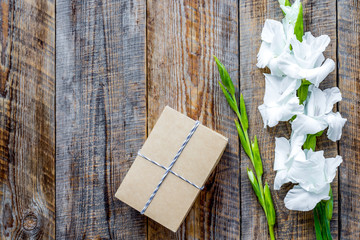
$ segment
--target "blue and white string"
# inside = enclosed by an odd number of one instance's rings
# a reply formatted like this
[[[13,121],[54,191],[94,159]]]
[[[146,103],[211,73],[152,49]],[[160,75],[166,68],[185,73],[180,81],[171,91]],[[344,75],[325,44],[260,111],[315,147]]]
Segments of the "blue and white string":
[[[169,173],[171,173],[184,181],[201,190],[204,188],[200,187],[188,180],[176,173],[171,170],[177,160],[180,156],[183,150],[195,132],[201,122],[197,121],[196,120],[195,124],[189,133],[187,137],[180,148],[167,169],[166,167],[151,159],[138,152],[138,155],[143,158],[164,169],[166,170],[166,171],[158,184],[148,200],[145,205],[141,212],[141,214],[145,214],[144,213],[152,201],[159,189],[164,180]]]

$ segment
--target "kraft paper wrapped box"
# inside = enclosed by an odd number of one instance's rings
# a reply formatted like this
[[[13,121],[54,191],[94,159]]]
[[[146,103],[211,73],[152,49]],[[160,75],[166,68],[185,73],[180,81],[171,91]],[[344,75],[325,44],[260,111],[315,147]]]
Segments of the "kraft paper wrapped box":
[[[120,200],[174,232],[176,232],[191,208],[195,200],[209,176],[219,161],[228,141],[227,138],[204,126],[193,120],[169,107],[165,108],[157,122],[137,156],[135,160],[120,186],[115,195]],[[173,159],[178,155],[180,156],[175,160]]]

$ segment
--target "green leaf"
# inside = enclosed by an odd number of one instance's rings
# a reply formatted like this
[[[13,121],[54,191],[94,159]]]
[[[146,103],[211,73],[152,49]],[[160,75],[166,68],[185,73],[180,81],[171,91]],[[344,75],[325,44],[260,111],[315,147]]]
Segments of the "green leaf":
[[[326,201],[325,206],[325,210],[327,218],[330,221],[332,219],[333,211],[333,195],[331,187],[330,186],[330,191],[329,193],[330,199]]]
[[[262,201],[261,195],[258,182],[254,174],[251,169],[247,168],[247,174],[250,181],[253,189],[261,205],[264,206],[263,202]]]
[[[248,119],[247,115],[246,110],[244,99],[242,93],[240,96],[240,109],[241,117],[241,121],[243,125],[244,130],[245,132],[248,128]]]
[[[319,213],[317,207],[315,207],[314,211],[313,209],[314,218],[314,222],[316,235],[316,239],[319,240],[323,240],[321,232],[321,229],[319,217]]]
[[[253,159],[251,155],[251,152],[250,147],[247,142],[243,131],[238,120],[235,120],[235,123],[238,133],[241,143],[245,152],[249,157],[252,162],[253,166],[254,164]]]
[[[255,134],[254,141],[251,145],[252,149],[252,151],[254,159],[254,164],[255,172],[260,179],[263,173],[263,168],[260,153],[259,149],[258,142],[256,135]]]
[[[327,236],[326,237],[326,239],[332,239],[331,233],[330,230],[330,221],[328,220],[326,215],[325,204],[322,204],[322,207],[323,209],[321,217],[322,217],[321,222],[322,220],[322,229],[324,233],[323,235]]]
[[[304,34],[303,29],[303,10],[302,3],[300,3],[299,10],[299,11],[296,22],[294,28],[294,34],[295,34],[297,39],[301,42],[302,42],[302,38]]]
[[[232,109],[235,112],[239,111],[238,110],[237,104],[236,103],[232,97],[231,97],[229,93],[225,88],[221,82],[219,82],[219,84],[227,101],[229,105]]]
[[[268,184],[267,182],[264,187],[264,192],[265,202],[267,218],[269,225],[274,225],[276,220],[275,210],[274,207],[270,191]]]
[[[232,81],[226,69],[222,63],[214,56],[213,56],[215,60],[218,67],[218,69],[222,82],[225,87],[234,98],[235,95],[235,89]]]
[[[311,150],[315,151],[316,145],[316,136],[311,134],[308,134],[305,142],[303,145],[303,149],[313,149]]]
[[[303,104],[303,103],[307,98],[308,93],[308,89],[309,85],[312,85],[310,84],[312,83],[307,80],[303,79],[301,85],[298,89],[297,91],[297,95],[299,99],[299,103],[302,104]]]
[[[316,145],[316,141],[317,141],[316,137],[318,137],[322,135],[323,133],[323,131],[321,131],[315,134],[308,134],[305,142],[303,145],[303,149],[313,149],[311,150],[315,151]]]

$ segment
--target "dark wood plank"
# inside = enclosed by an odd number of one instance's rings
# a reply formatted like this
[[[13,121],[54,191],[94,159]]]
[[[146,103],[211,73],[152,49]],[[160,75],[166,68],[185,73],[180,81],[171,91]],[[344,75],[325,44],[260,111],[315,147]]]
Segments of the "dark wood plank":
[[[56,63],[57,76],[56,87],[56,138],[56,207],[57,211],[56,222],[56,237],[61,239],[143,239],[146,235],[146,219],[137,212],[113,197],[117,189],[135,157],[137,151],[145,140],[146,130],[146,96],[145,61],[145,1],[97,1],[93,0],[83,1],[57,0]]]
[[[257,108],[263,101],[265,83],[263,71],[256,67],[256,57],[261,43],[260,36],[264,22],[268,18],[278,20],[282,20],[282,13],[277,1],[255,1],[241,0],[240,5],[240,80],[241,91],[244,95],[250,120],[250,135],[254,137],[255,133],[258,137],[265,171],[264,178],[270,185],[272,189],[275,172],[273,171],[274,149],[274,137],[282,136],[289,138],[291,131],[289,124],[281,123],[277,127],[264,129],[260,114]],[[267,222],[265,216],[256,199],[246,175],[246,167],[250,165],[248,158],[242,152],[241,171],[241,206],[242,216],[247,216],[242,218],[241,231],[242,239],[264,239],[268,234]],[[275,234],[278,239],[313,239],[315,235],[313,224],[313,216],[312,212],[300,212],[290,211],[285,208],[283,201],[286,194],[289,189],[283,189],[279,191],[272,191],[277,215],[277,225],[275,229]],[[323,34],[329,35],[332,40],[324,55],[331,58],[336,61],[336,5],[335,1],[320,1],[308,0],[303,2],[304,10],[304,31],[310,31],[316,36]],[[337,153],[336,143],[332,143],[324,137],[320,139],[317,145],[318,149],[325,150],[326,156],[335,156]],[[333,237],[336,238],[338,233],[337,198],[337,180],[333,185],[335,196],[335,202],[334,217],[331,225]],[[336,86],[336,72],[334,71],[324,82],[321,86],[321,88]]]
[[[332,58],[337,64],[337,34],[336,1],[328,0],[322,1],[307,0],[309,1],[303,1],[304,11],[304,31],[311,31],[315,37],[325,34],[330,37],[331,41],[324,53],[325,58]],[[334,206],[333,217],[331,221],[331,234],[334,239],[338,239],[339,229],[339,216],[338,193],[339,186],[338,177],[336,177],[331,185],[333,191],[334,201]],[[339,154],[338,147],[339,142],[335,143],[328,139],[325,133],[318,139],[317,146],[317,150],[324,150],[325,157],[334,157]],[[337,67],[320,85],[320,89],[324,89],[337,86]],[[302,236],[306,238],[313,238],[314,235],[307,236],[306,234],[315,234],[315,231],[313,223],[313,215],[311,212],[307,226],[303,231]],[[336,105],[333,111],[337,111]],[[341,92],[345,91],[340,88]]]
[[[339,86],[342,91],[343,100],[339,104],[339,109],[343,116],[348,119],[344,128],[342,140],[339,149],[344,161],[341,166],[339,175],[340,183],[340,228],[339,233],[340,239],[360,239],[360,167],[360,133],[359,135],[360,123],[360,56],[359,50],[360,42],[360,3],[357,1],[338,1],[338,48]]]
[[[55,170],[54,166],[55,142],[54,96],[55,92],[55,70],[54,66],[55,54],[55,7],[53,1],[18,0],[0,1],[0,125],[0,220],[1,224],[0,239],[55,239]]]
[[[240,214],[239,207],[240,203],[239,186],[239,144],[233,120],[235,116],[227,104],[218,84],[219,78],[216,65],[211,55],[216,55],[227,66],[234,81],[238,82],[238,10],[237,1],[152,1],[147,2],[147,56],[148,102],[148,125],[150,131],[165,105],[169,105],[193,118],[198,119],[205,125],[223,134],[229,138],[229,144],[224,155],[177,234],[173,234],[155,222],[149,220],[148,231],[148,239],[240,239]]]

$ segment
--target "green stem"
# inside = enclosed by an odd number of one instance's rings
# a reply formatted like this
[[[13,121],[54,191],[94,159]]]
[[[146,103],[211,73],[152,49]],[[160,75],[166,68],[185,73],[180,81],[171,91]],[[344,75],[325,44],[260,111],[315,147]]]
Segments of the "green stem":
[[[256,175],[257,176],[259,185],[260,191],[262,202],[264,204],[261,204],[264,210],[266,217],[267,215],[267,213],[265,205],[265,201],[263,189],[262,179],[260,176],[260,178]]]
[[[330,221],[331,220],[327,219],[325,205],[326,207],[326,203],[324,201],[320,201],[316,206],[313,212],[314,214],[315,229],[316,231],[317,240],[332,240],[332,238],[330,228]]]
[[[236,114],[239,120],[243,131],[245,136],[245,139],[249,147],[251,145],[249,137],[248,132],[246,129],[245,131],[241,122],[241,117],[239,111],[236,111]],[[261,195],[262,201],[263,204],[261,205],[265,204],[264,194],[263,191],[262,176],[258,176],[257,173],[255,173],[258,181]],[[252,148],[250,147],[250,153],[251,153],[249,157],[252,163],[254,163],[254,158],[252,150]],[[265,212],[266,215],[266,210],[265,206],[262,206]],[[254,164],[253,167],[255,167]]]
[[[256,171],[255,172],[259,187],[261,199],[260,203],[264,211],[266,217],[268,218],[268,215],[265,203],[264,189],[262,181],[262,177],[261,175],[259,176]],[[236,111],[236,114],[240,122],[241,127],[243,132],[244,132],[246,143],[247,141],[248,146],[251,146],[251,142],[250,141],[248,133],[248,131],[244,129],[243,125],[241,121],[241,116],[239,112],[240,111]],[[268,223],[269,228],[269,232],[271,240],[275,240],[274,229],[274,225],[272,225]],[[250,153],[249,157],[252,163],[254,168],[255,168],[254,163],[254,155],[251,147],[250,148]]]
[[[274,226],[269,224],[268,226],[271,240],[275,240],[274,230]]]
[[[252,185],[256,195],[261,205],[264,210],[266,217],[268,221],[270,236],[272,240],[275,239],[274,232],[274,225],[276,220],[275,211],[272,200],[270,190],[267,183],[263,186],[262,180],[263,168],[259,151],[258,146],[257,138],[255,136],[253,145],[251,143],[248,132],[248,121],[245,104],[245,103],[241,94],[240,99],[240,112],[239,110],[239,106],[236,100],[235,94],[235,90],[230,77],[228,73],[225,68],[218,59],[214,56],[216,63],[217,63],[221,79],[220,86],[228,103],[232,110],[236,113],[238,120],[235,120],[236,127],[238,132],[241,144],[245,152],[249,157],[255,170],[255,174],[250,170],[247,171],[249,179]]]

